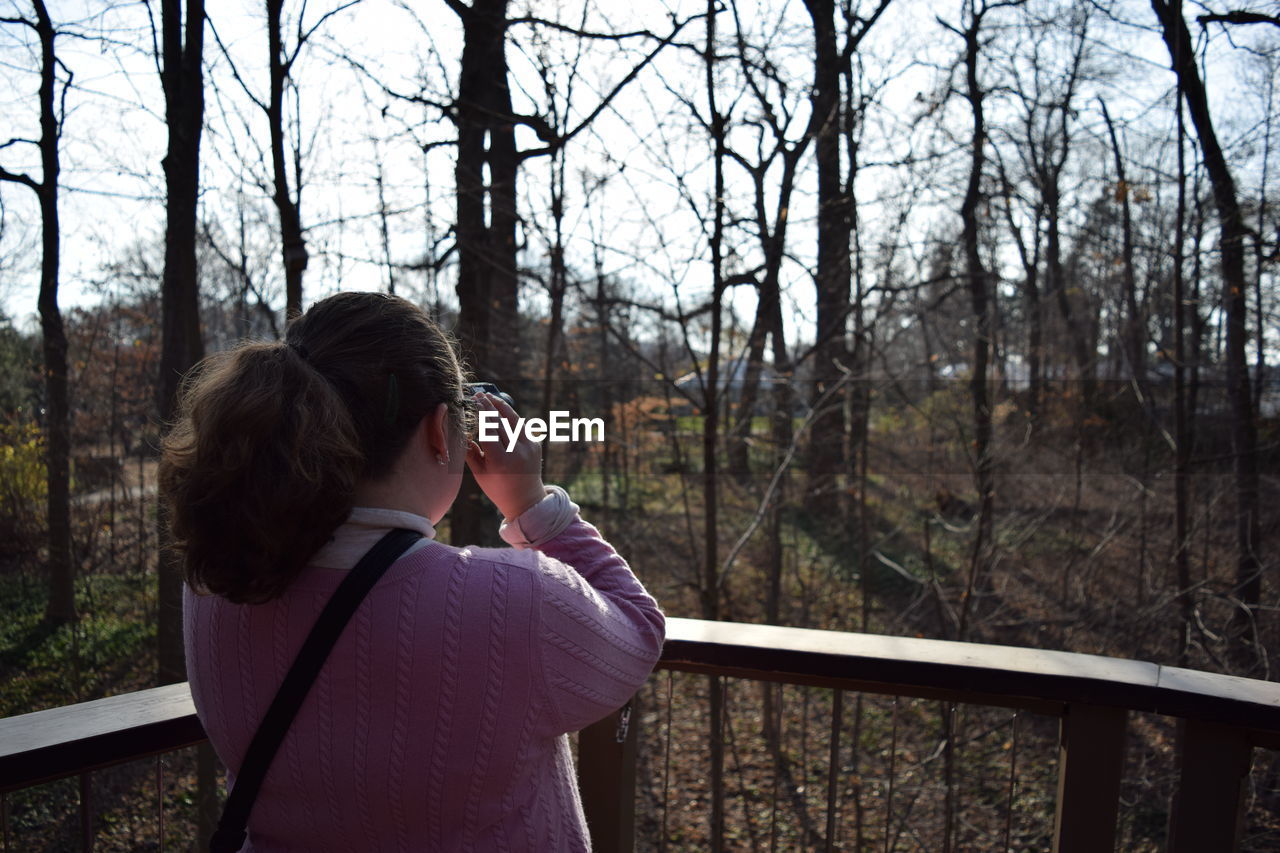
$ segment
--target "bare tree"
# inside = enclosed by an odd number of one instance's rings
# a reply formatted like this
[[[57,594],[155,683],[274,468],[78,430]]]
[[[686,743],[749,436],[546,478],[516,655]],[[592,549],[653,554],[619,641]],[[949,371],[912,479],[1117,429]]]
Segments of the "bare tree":
[[[841,142],[845,119],[840,84],[845,61],[838,49],[834,0],[804,0],[814,28],[815,67],[811,106],[817,122],[815,148],[818,193],[817,264],[815,279],[817,290],[816,335],[814,358],[815,400],[850,367],[847,336],[852,274],[850,259],[852,224],[851,200],[842,187]],[[810,494],[826,503],[837,473],[845,468],[844,450],[847,427],[842,397],[828,403],[828,410],[815,419],[810,441],[809,474],[815,485]]]
[[[555,153],[589,126],[635,76],[692,20],[674,21],[671,33],[660,38],[647,31],[622,34],[592,33],[535,17],[507,18],[509,0],[474,0],[469,6],[459,0],[443,0],[462,22],[464,40],[456,99],[442,107],[458,128],[455,174],[457,215],[455,233],[458,262],[457,294],[459,302],[458,334],[466,359],[478,376],[513,385],[523,380],[518,315],[519,275],[517,265],[517,185],[520,165],[529,158]],[[516,114],[513,109],[506,54],[507,33],[515,24],[535,24],[567,31],[580,37],[615,41],[640,35],[657,42],[648,54],[603,96],[589,113],[571,128],[563,131],[543,116]],[[451,536],[455,542],[487,541],[493,537],[492,525],[485,524],[480,490],[468,476],[451,513]],[[514,132],[517,124],[532,128],[543,146],[518,151]]]
[[[286,95],[296,89],[293,71],[307,44],[331,19],[360,2],[360,0],[348,0],[326,11],[312,22],[306,20],[307,3],[300,2],[291,45],[285,39],[284,0],[264,0],[268,55],[268,93],[265,100],[257,95],[236,66],[227,47],[218,38],[217,30],[212,31],[239,87],[267,119],[271,167],[271,187],[269,193],[279,219],[282,258],[286,288],[286,320],[298,316],[302,310],[303,278],[309,259],[302,223],[301,200],[304,177],[302,145],[296,110],[289,128],[286,121]],[[286,140],[286,134],[292,128],[292,140]]]
[[[961,208],[962,238],[973,328],[971,375],[969,384],[974,424],[973,461],[979,503],[977,524],[960,618],[960,639],[966,639],[973,606],[973,596],[985,579],[993,526],[994,476],[989,368],[993,332],[991,302],[994,296],[980,246],[979,206],[982,202],[986,158],[987,130],[984,104],[987,93],[980,80],[979,61],[982,45],[980,36],[985,16],[994,9],[1021,4],[1016,0],[993,3],[964,0],[963,29],[942,24],[964,40],[963,60],[965,83],[962,93],[972,110],[972,128],[969,144],[970,163],[967,184]]]
[[[730,469],[745,482],[750,471],[748,438],[764,369],[766,342],[770,342],[774,376],[775,404],[790,410],[791,386],[784,380],[792,371],[781,319],[781,271],[786,255],[789,217],[800,164],[823,119],[814,111],[795,140],[787,137],[796,109],[781,96],[789,87],[779,76],[781,68],[768,60],[763,48],[749,46],[737,4],[733,3],[736,51],[744,79],[757,104],[759,135],[756,158],[749,157],[735,146],[726,146],[726,154],[746,172],[753,190],[750,220],[760,247],[761,265],[758,272],[746,276],[755,284],[758,295],[756,315],[748,337],[744,377],[728,452]],[[770,589],[766,601],[766,619],[772,622],[778,619],[779,554],[769,560],[778,571],[771,572]],[[776,421],[786,435],[773,435],[774,449],[785,448],[790,438],[790,417]],[[779,169],[775,183],[767,181],[776,163]],[[777,196],[769,210],[771,191]]]
[[[1022,197],[1008,173],[999,148],[993,149],[999,176],[1001,210],[1013,241],[1023,270],[1022,292],[1023,310],[1026,326],[1026,354],[1028,383],[1027,398],[1027,409],[1032,426],[1037,426],[1040,422],[1044,379],[1044,321],[1040,283],[1040,268],[1043,251],[1042,229],[1043,199],[1037,195],[1025,202],[1027,225],[1025,229],[1014,212],[1014,199]]]
[[[723,296],[725,291],[724,258],[726,132],[730,115],[721,111],[717,96],[716,0],[708,0],[706,12],[706,39],[704,60],[709,131],[713,147],[713,182],[711,237],[709,245],[712,277],[711,328],[704,393],[702,442],[703,456],[704,546],[704,574],[702,586],[702,614],[704,619],[717,620],[720,612],[719,557],[717,450],[719,403],[718,399]],[[724,825],[723,765],[724,761],[723,731],[724,685],[719,676],[708,677],[711,760],[712,806],[710,818],[711,849],[718,852],[723,849]]]
[[[834,0],[804,0],[814,32],[814,80],[809,105],[814,115],[815,158],[817,167],[817,200],[816,337],[813,352],[815,386],[812,399],[816,400],[848,370],[854,369],[848,336],[849,318],[858,308],[851,304],[853,271],[851,260],[855,216],[853,189],[855,163],[842,164],[841,146],[850,139],[853,119],[848,102],[842,95],[842,80],[851,81],[851,59],[863,39],[890,3],[880,0],[865,18],[843,3],[845,42],[839,43]],[[835,486],[835,473],[849,471],[847,453],[849,428],[847,406],[843,394],[827,403],[828,410],[817,414],[809,444],[808,471],[813,482],[808,494],[817,499]]]
[[[1063,261],[1063,178],[1070,158],[1074,136],[1071,125],[1077,110],[1075,98],[1082,81],[1089,37],[1090,12],[1087,6],[1074,5],[1064,12],[1070,40],[1066,55],[1067,63],[1057,81],[1045,73],[1046,60],[1041,51],[1042,24],[1030,35],[1035,43],[1031,55],[1032,86],[1025,86],[1017,73],[1022,129],[1019,150],[1026,171],[1037,197],[1036,207],[1045,227],[1045,295],[1054,299],[1066,328],[1077,379],[1081,383],[1082,399],[1091,399],[1095,356],[1072,298]],[[1028,295],[1039,309],[1039,298],[1028,290]],[[1031,321],[1038,324],[1041,318],[1037,315]],[[1031,357],[1037,360],[1042,353],[1035,353]]]
[[[166,212],[165,261],[161,287],[162,340],[158,389],[158,411],[163,424],[172,420],[179,385],[187,371],[204,356],[200,325],[196,246],[199,175],[199,148],[203,123],[203,66],[204,0],[171,0],[165,0],[161,7],[160,73],[166,104],[168,151],[163,162],[166,182]],[[161,684],[185,680],[182,633],[181,568],[177,555],[164,545],[168,538],[161,518],[161,557],[158,572],[158,676]]]
[[[1179,0],[1152,0],[1151,5],[1158,19],[1186,107],[1196,130],[1219,217],[1222,285],[1226,331],[1225,352],[1228,393],[1232,410],[1232,440],[1235,468],[1236,524],[1236,578],[1232,594],[1238,603],[1231,633],[1232,649],[1238,664],[1247,672],[1258,664],[1255,635],[1256,608],[1261,598],[1261,529],[1259,513],[1259,482],[1256,422],[1246,354],[1248,308],[1244,256],[1246,230],[1241,213],[1235,183],[1213,126],[1207,96]]]
[[[65,95],[70,82],[70,72],[57,57],[55,50],[56,31],[43,0],[32,0],[34,18],[18,17],[0,18],[0,23],[24,26],[36,33],[40,47],[40,138],[33,143],[38,147],[42,173],[39,181],[29,175],[0,168],[0,181],[16,183],[31,189],[37,196],[41,219],[41,269],[38,301],[45,371],[47,444],[46,451],[47,512],[49,547],[49,595],[44,619],[51,624],[63,624],[76,619],[70,509],[70,441],[67,339],[58,300],[61,238],[58,205],[60,165],[59,146],[65,110]],[[57,74],[60,67],[67,75],[59,97]],[[10,139],[5,146],[31,140]]]
[[[1186,384],[1187,349],[1185,342],[1185,291],[1183,250],[1185,242],[1186,185],[1184,110],[1179,91],[1175,96],[1178,187],[1173,254],[1174,344],[1174,409],[1175,497],[1174,568],[1182,623],[1179,642],[1179,664],[1184,666],[1188,663],[1189,641],[1194,619],[1194,606],[1190,567],[1190,553],[1189,500],[1191,445],[1188,416],[1194,407],[1189,405]]]
[[[298,23],[298,34],[292,50],[286,53],[281,33],[281,22],[284,0],[265,0],[269,57],[269,98],[264,110],[268,119],[274,189],[272,198],[280,219],[283,262],[286,280],[286,319],[300,315],[302,308],[302,277],[308,263],[308,256],[301,223],[302,166],[300,152],[295,145],[293,153],[293,186],[291,190],[285,151],[284,95],[294,65],[308,38],[329,17],[354,3],[348,3],[330,11],[309,29],[304,30],[305,2],[300,8]]]
[[[1123,296],[1126,309],[1126,318],[1121,338],[1132,376],[1140,389],[1145,388],[1146,372],[1146,321],[1145,312],[1139,300],[1136,280],[1135,251],[1132,216],[1132,192],[1118,135],[1105,101],[1100,98],[1099,102],[1107,128],[1116,170],[1117,182],[1116,193],[1121,203],[1122,232]]]

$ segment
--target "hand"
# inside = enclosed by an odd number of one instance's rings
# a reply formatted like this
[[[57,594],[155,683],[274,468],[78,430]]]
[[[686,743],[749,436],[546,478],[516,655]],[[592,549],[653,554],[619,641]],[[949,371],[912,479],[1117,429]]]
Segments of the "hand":
[[[507,450],[508,438],[505,428],[499,427],[497,440],[482,442],[470,441],[466,456],[467,463],[481,489],[493,502],[508,520],[515,518],[545,497],[546,492],[541,475],[542,456],[540,443],[532,441],[521,431],[512,450]],[[519,419],[513,408],[496,396],[482,392],[475,395],[480,412],[497,411],[502,420],[515,429]]]

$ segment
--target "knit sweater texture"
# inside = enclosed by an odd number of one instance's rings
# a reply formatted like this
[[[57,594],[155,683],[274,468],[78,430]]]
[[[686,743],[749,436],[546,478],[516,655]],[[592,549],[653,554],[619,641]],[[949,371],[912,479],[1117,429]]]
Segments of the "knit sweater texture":
[[[250,817],[246,851],[581,851],[590,849],[567,733],[581,729],[623,705],[644,681],[659,657],[664,637],[664,615],[624,561],[593,527],[575,514],[565,530],[531,549],[457,548],[426,539],[388,568],[343,632],[274,758]],[[382,510],[358,510],[279,599],[247,606],[184,590],[186,667],[197,712],[227,773],[230,786],[255,730],[320,611],[354,562],[391,526],[416,526],[429,536],[434,532],[427,518]]]

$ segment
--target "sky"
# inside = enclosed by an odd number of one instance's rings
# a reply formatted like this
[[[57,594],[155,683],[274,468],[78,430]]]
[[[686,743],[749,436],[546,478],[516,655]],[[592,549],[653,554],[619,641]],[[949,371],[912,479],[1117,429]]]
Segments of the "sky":
[[[417,261],[443,239],[452,215],[452,152],[448,146],[421,148],[452,139],[453,127],[435,112],[391,98],[382,88],[446,98],[456,76],[462,32],[442,0],[403,4],[386,0],[366,0],[327,19],[299,59],[297,115],[305,153],[302,211],[313,261],[306,274],[307,302],[338,289],[384,289],[391,275],[421,298],[452,292],[448,268],[432,283],[385,265]],[[693,50],[667,49],[568,147],[566,238],[569,263],[588,274],[598,247],[606,271],[657,301],[688,306],[706,297],[711,282],[704,230],[691,208],[706,210],[711,183],[708,142],[692,123],[686,96],[705,114],[705,90]],[[106,297],[122,285],[109,270],[136,243],[154,255],[163,238],[163,106],[145,5],[63,0],[54,10],[70,23],[58,46],[73,77],[63,138],[63,265],[60,302],[66,307]],[[947,179],[966,158],[943,158],[937,175],[915,176],[926,185],[902,232],[891,229],[905,185],[903,169],[878,166],[930,147],[958,149],[967,125],[962,100],[950,100],[942,132],[912,121],[928,107],[960,45],[937,21],[957,22],[961,5],[895,0],[863,46],[864,78],[879,91],[869,117],[858,190],[866,251],[889,240],[900,242],[899,258],[920,258],[930,236],[957,229],[955,186]],[[247,222],[246,258],[265,288],[280,293],[278,251],[270,239],[275,215],[264,192],[266,133],[263,119],[232,75],[232,66],[255,96],[266,90],[266,39],[258,2],[231,0],[211,6],[206,41],[206,126],[202,156],[204,214],[228,249],[237,249],[240,212]],[[1092,89],[1104,95],[1130,146],[1167,146],[1172,127],[1166,54],[1144,3],[1120,3],[1119,16],[1135,23],[1097,22],[1091,42],[1102,78]],[[21,325],[33,324],[37,288],[39,234],[34,195],[24,187],[0,184],[0,306]],[[758,39],[768,36],[789,80],[796,130],[807,120],[808,19],[800,0],[764,0],[726,8],[716,26],[730,32],[734,7]],[[583,8],[577,0],[526,0],[511,7],[602,31],[670,28],[670,18],[697,15],[704,4],[671,2]],[[515,29],[509,54],[516,112],[532,112],[546,105],[536,67],[540,60],[553,67],[563,89],[576,42],[524,26]],[[35,54],[25,31],[0,26],[0,108],[14,137],[35,137]],[[784,269],[790,334],[806,334],[812,313],[812,169],[802,174],[791,220],[794,258]],[[1221,36],[1209,40],[1209,82],[1220,133],[1228,142],[1258,130],[1238,123],[1250,98],[1240,51]],[[574,86],[575,122],[648,50],[651,40],[586,43]],[[528,217],[526,267],[545,265],[550,162],[546,157],[530,159],[521,175],[522,214]],[[34,147],[20,142],[0,150],[0,165],[38,176]],[[1101,141],[1103,131],[1096,103],[1082,101],[1078,120],[1088,136]],[[727,85],[720,104],[741,119],[759,108]],[[1082,182],[1103,180],[1108,160],[1087,153],[1077,169]],[[755,304],[749,288],[733,289],[734,312],[748,318]],[[680,39],[696,47],[705,36],[700,19],[686,26]],[[536,311],[545,300],[536,285],[526,289],[527,305]],[[307,4],[308,27],[333,5]],[[741,194],[745,177],[730,166],[730,192]],[[26,13],[26,3],[4,0],[0,14]],[[1013,12],[991,15],[994,29],[1013,24]],[[391,209],[385,248],[377,211]],[[1004,107],[997,94],[988,107],[997,120]],[[537,141],[522,129],[519,144],[532,148]],[[734,139],[750,151],[748,129]],[[1236,46],[1256,37],[1237,32]],[[755,264],[745,254],[729,263]],[[1240,186],[1251,187],[1247,168]]]

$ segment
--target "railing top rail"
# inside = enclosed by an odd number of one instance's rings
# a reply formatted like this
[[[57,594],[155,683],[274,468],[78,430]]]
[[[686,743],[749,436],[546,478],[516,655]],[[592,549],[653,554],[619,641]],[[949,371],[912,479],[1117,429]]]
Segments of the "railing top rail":
[[[661,667],[763,680],[816,684],[897,695],[919,696],[1060,713],[1067,703],[1102,705],[1229,724],[1254,731],[1253,741],[1274,747],[1280,731],[1280,684],[1093,655],[969,643],[675,618],[669,618]],[[0,720],[0,791],[23,787],[102,766],[188,746],[205,739],[185,682]]]
[[[1280,683],[1230,676],[1111,657],[1019,647],[669,617],[661,667],[728,674],[754,679],[811,683],[898,695],[916,695],[984,704],[1024,707],[1049,712],[1068,702],[1096,704],[1241,726],[1263,732],[1280,733]]]
[[[185,747],[205,740],[205,733],[196,715],[188,684],[184,682],[11,717],[0,719],[0,791],[29,786],[103,766]]]

